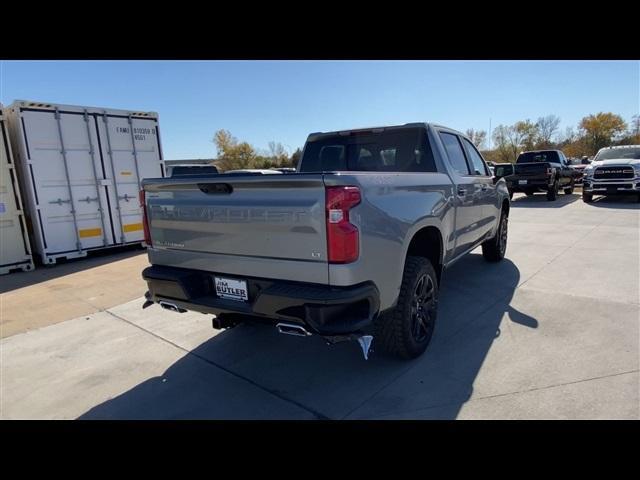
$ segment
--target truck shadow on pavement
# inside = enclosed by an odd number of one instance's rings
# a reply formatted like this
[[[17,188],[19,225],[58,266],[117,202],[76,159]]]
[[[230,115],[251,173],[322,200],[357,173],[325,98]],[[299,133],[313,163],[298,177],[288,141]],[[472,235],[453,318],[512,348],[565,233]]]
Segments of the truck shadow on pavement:
[[[492,346],[507,322],[513,322],[535,329],[539,325],[535,319],[509,305],[520,280],[519,269],[508,259],[496,264],[486,263],[479,254],[469,254],[445,273],[437,326],[430,347],[422,357],[406,362],[374,352],[366,362],[355,342],[328,346],[318,337],[298,338],[278,334],[274,328],[247,324],[220,333],[189,352],[158,377],[148,379],[130,390],[91,409],[79,418],[84,419],[286,419],[295,418],[328,419],[396,418],[455,419],[473,392],[475,380]]]
[[[134,257],[138,255],[146,254],[146,250],[139,244],[94,251],[87,257],[68,260],[61,260],[55,265],[45,266],[36,261],[36,268],[28,272],[13,272],[9,275],[3,276],[0,285],[0,293],[3,293],[54,279],[86,270],[102,266],[114,262]]]
[[[595,196],[592,202],[588,204],[590,206],[604,208],[621,209],[636,210],[640,210],[640,202],[637,201],[637,197],[634,195],[629,196],[625,195],[619,196]]]
[[[578,200],[581,200],[581,193],[575,193],[567,195],[561,192],[555,201],[548,201],[545,193],[537,193],[532,196],[527,196],[522,194],[514,197],[511,202],[511,206],[514,208],[524,207],[522,208],[562,208]]]

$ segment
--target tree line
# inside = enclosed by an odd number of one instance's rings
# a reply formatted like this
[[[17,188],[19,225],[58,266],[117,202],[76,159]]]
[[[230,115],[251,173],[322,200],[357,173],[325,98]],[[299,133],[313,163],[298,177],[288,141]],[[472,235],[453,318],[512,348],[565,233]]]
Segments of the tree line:
[[[486,160],[498,163],[514,162],[521,151],[544,149],[561,149],[568,158],[577,158],[594,155],[600,148],[612,145],[640,144],[640,115],[634,115],[628,125],[621,116],[610,112],[601,112],[586,116],[578,123],[577,128],[569,127],[562,133],[559,129],[561,119],[555,115],[549,115],[539,118],[534,122],[528,119],[509,125],[499,125],[491,132],[492,148],[487,150],[487,131],[468,129],[465,133],[481,152]],[[215,132],[213,140],[216,146],[218,155],[215,163],[222,171],[251,168],[263,169],[289,167],[296,167],[302,152],[300,147],[290,154],[279,142],[270,141],[268,151],[260,151],[247,142],[241,142],[227,130],[219,130]]]
[[[517,122],[512,125],[497,125],[492,134],[493,148],[486,149],[486,131],[475,132],[468,129],[467,134],[481,151],[486,160],[499,163],[506,162],[514,162],[521,151],[545,149],[561,149],[568,158],[579,158],[585,156],[593,156],[601,148],[614,145],[640,144],[640,116],[634,115],[628,125],[621,116],[610,112],[600,112],[586,116],[578,123],[577,128],[567,127],[564,132],[559,132],[560,118],[555,115],[548,115],[533,122],[529,119]]]
[[[217,159],[215,163],[220,170],[225,171],[239,169],[264,169],[290,167],[296,167],[301,154],[301,148],[297,149],[290,155],[280,142],[269,142],[269,150],[265,152],[261,152],[247,142],[241,142],[227,130],[219,130],[215,132],[213,140],[217,149]]]

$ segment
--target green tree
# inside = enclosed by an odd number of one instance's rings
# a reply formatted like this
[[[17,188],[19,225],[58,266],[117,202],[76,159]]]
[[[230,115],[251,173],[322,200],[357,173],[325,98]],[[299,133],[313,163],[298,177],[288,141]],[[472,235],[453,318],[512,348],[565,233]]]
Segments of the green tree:
[[[579,124],[579,128],[589,149],[590,154],[594,154],[601,148],[611,145],[614,139],[625,131],[627,127],[621,116],[608,112],[600,112],[596,114],[584,117]]]
[[[269,156],[272,162],[273,166],[282,166],[289,161],[289,157],[288,153],[281,143],[272,141],[269,144],[269,150],[270,154]]]
[[[289,166],[293,167],[297,167],[297,166],[302,155],[302,150],[298,147],[291,156],[289,160]]]
[[[478,149],[483,148],[486,140],[487,135],[487,131],[481,130],[467,129],[465,132],[466,135]]]
[[[512,127],[510,127],[503,125],[499,125],[494,129],[493,136],[493,140],[495,147],[493,151],[495,153],[491,157],[496,159],[491,161],[496,161],[500,163],[509,162],[515,162],[515,154],[514,149],[511,143],[511,135],[510,131]]]
[[[538,126],[527,119],[528,120],[516,122],[513,127],[513,131],[512,136],[513,140],[513,144],[517,146],[518,153],[522,150],[535,150],[539,133]]]
[[[553,144],[552,140],[558,129],[560,122],[560,118],[554,115],[547,115],[547,116],[538,118],[536,124],[537,132],[536,149],[552,148]]]
[[[226,130],[217,130],[214,135],[214,142],[217,148],[218,158],[217,165],[223,171],[250,168],[256,168],[257,156],[254,148],[246,142],[240,142]]]
[[[501,162],[514,162],[521,151],[534,149],[537,136],[537,127],[529,120],[515,122],[513,126],[498,125],[495,129],[493,135],[493,140],[496,146],[497,155]]]

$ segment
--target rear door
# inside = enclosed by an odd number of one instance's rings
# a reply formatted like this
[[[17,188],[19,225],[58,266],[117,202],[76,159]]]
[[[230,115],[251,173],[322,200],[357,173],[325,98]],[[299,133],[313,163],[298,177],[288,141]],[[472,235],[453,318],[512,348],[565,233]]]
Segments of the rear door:
[[[472,173],[472,167],[465,153],[459,136],[451,132],[440,131],[439,135],[444,147],[455,185],[456,211],[455,231],[456,241],[454,251],[454,256],[458,256],[466,251],[481,238],[484,232],[481,222],[483,218],[483,195],[481,183],[478,177]]]
[[[475,187],[478,194],[476,198],[481,205],[482,216],[479,220],[479,230],[480,236],[488,234],[497,221],[497,217],[500,213],[500,207],[496,202],[496,187],[493,181],[491,174],[482,157],[475,147],[469,140],[462,138],[469,163],[471,164],[472,172],[476,177],[476,182]]]

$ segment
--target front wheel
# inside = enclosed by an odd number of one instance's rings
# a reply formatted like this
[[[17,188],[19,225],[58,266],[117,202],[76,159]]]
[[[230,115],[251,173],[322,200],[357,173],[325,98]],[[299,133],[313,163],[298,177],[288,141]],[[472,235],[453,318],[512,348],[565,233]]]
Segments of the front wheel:
[[[482,243],[482,250],[483,256],[487,261],[494,262],[500,261],[504,258],[507,244],[508,228],[508,214],[503,210],[501,216],[499,225],[495,235],[488,240]]]
[[[376,321],[374,341],[386,352],[405,359],[411,359],[420,356],[426,349],[431,339],[434,330],[437,313],[438,297],[439,293],[437,275],[431,263],[427,258],[410,256],[406,261],[401,288],[396,306],[392,309],[380,315]]]

